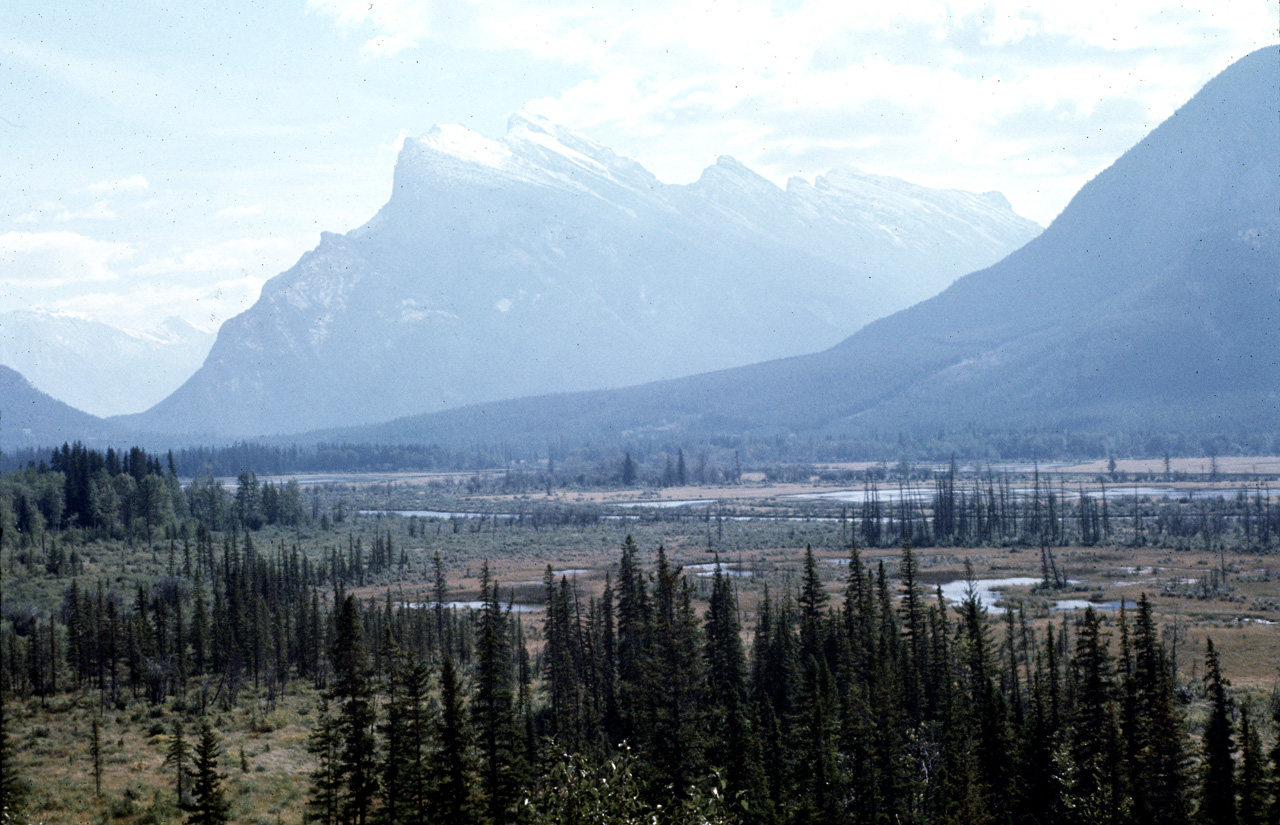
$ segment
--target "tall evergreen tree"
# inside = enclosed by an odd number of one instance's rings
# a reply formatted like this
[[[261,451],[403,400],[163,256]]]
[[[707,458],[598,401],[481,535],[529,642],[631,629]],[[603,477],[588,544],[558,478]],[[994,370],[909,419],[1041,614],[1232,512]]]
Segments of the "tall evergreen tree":
[[[650,633],[649,605],[645,579],[637,558],[638,550],[632,537],[628,534],[623,542],[617,580],[617,626],[616,631],[617,659],[618,741],[632,741],[643,728],[642,695]]]
[[[822,655],[823,641],[821,635],[823,614],[828,601],[828,597],[818,573],[816,562],[810,545],[806,545],[803,567],[803,577],[799,599],[800,615],[800,653],[802,660]]]
[[[175,718],[171,727],[170,739],[163,765],[173,770],[174,774],[176,799],[179,807],[184,807],[186,803],[187,789],[187,776],[190,759],[183,724],[181,718]]]
[[[1132,675],[1126,692],[1132,695],[1132,704],[1125,714],[1124,734],[1131,776],[1130,790],[1134,801],[1134,820],[1139,825],[1185,825],[1189,820],[1186,732],[1173,701],[1173,685],[1165,649],[1160,641],[1150,602],[1144,593],[1139,600],[1132,640],[1134,658]]]
[[[475,692],[471,708],[472,718],[478,738],[482,769],[482,782],[489,818],[495,822],[506,822],[513,813],[523,778],[517,745],[511,647],[507,632],[507,620],[498,601],[497,583],[492,581],[486,560],[482,568],[481,581],[482,603],[477,631],[476,648]]]
[[[364,642],[359,606],[354,596],[348,594],[340,605],[336,616],[330,654],[333,665],[334,683],[328,697],[336,707],[336,725],[341,744],[337,764],[337,772],[341,782],[339,798],[339,820],[354,825],[366,825],[378,788],[377,758],[374,731],[376,722],[372,675]]]
[[[1076,648],[1072,663],[1073,679],[1076,685],[1075,701],[1071,711],[1068,760],[1062,779],[1065,785],[1064,805],[1068,822],[1089,822],[1112,825],[1126,822],[1130,812],[1130,801],[1125,791],[1113,663],[1096,613],[1090,606],[1081,621],[1076,637]]]
[[[702,644],[689,584],[680,574],[680,567],[668,563],[664,548],[659,547],[653,598],[651,641],[643,678],[642,702],[646,719],[642,741],[649,751],[657,788],[671,787],[680,790],[704,769],[706,740],[701,705],[705,675],[702,666]]]
[[[432,764],[431,789],[431,806],[435,819],[441,825],[483,825],[486,821],[483,802],[479,793],[480,780],[473,735],[469,726],[459,678],[450,653],[446,651],[442,657],[440,676],[440,695],[441,711],[438,724],[437,738],[439,745],[438,755]]]
[[[1239,801],[1238,818],[1240,825],[1262,825],[1266,824],[1267,800],[1266,773],[1261,738],[1247,704],[1242,704],[1240,708],[1240,743],[1241,747],[1240,768],[1237,785],[1239,790]]]
[[[322,695],[319,701],[317,717],[307,742],[307,750],[316,758],[316,767],[310,775],[311,785],[307,803],[307,812],[309,821],[325,825],[336,825],[339,815],[339,802],[342,785],[340,762],[342,743],[337,721],[331,714],[327,698]]]
[[[192,810],[188,820],[189,825],[223,825],[229,821],[229,806],[222,787],[224,777],[218,771],[218,760],[221,750],[220,739],[208,721],[201,719],[200,735],[196,748],[192,791],[193,801]]]
[[[392,662],[392,671],[388,687],[386,718],[383,726],[385,746],[381,770],[384,796],[380,820],[385,825],[408,825],[429,820],[430,766],[435,748],[434,710],[430,693],[428,668],[421,659],[391,644],[389,655]]]
[[[1231,701],[1227,693],[1228,682],[1221,672],[1220,661],[1211,638],[1207,641],[1204,680],[1209,706],[1209,715],[1203,735],[1203,780],[1201,798],[1200,818],[1204,825],[1235,825],[1237,821],[1233,726]]]
[[[730,580],[720,568],[718,558],[713,577],[712,590],[705,618],[705,656],[709,738],[708,756],[712,765],[724,769],[729,796],[738,796],[747,802],[746,811],[760,813],[768,796],[765,773],[760,763],[760,748],[748,701],[746,657],[742,642],[737,599]]]

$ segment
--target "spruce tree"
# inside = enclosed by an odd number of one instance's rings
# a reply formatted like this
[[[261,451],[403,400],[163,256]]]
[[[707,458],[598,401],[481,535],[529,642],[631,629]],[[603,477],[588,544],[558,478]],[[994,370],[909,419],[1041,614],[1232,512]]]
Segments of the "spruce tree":
[[[656,789],[668,786],[680,790],[701,773],[705,752],[706,740],[700,702],[705,678],[702,666],[702,643],[688,583],[680,574],[680,567],[668,563],[664,548],[659,547],[653,599],[651,642],[643,679],[642,706],[647,717],[640,742],[647,748]]]
[[[709,736],[708,756],[712,765],[724,769],[728,796],[742,798],[752,821],[761,822],[768,794],[765,774],[761,764],[760,744],[747,692],[747,664],[741,636],[737,599],[730,580],[719,567],[718,558],[705,620],[706,703],[708,708]]]
[[[383,725],[385,747],[381,771],[384,796],[380,821],[386,825],[401,825],[424,822],[429,818],[429,775],[435,740],[432,700],[430,696],[429,674],[426,664],[420,659],[393,645],[388,653],[392,660],[392,672],[388,690],[386,719]]]
[[[1094,822],[1106,825],[1126,822],[1131,807],[1123,783],[1121,747],[1113,663],[1095,611],[1089,607],[1080,623],[1072,665],[1073,677],[1077,687],[1071,713],[1067,768],[1063,780],[1066,786],[1063,800],[1069,822]]]
[[[322,693],[319,703],[316,722],[307,741],[307,750],[316,758],[316,767],[311,774],[311,783],[307,806],[308,820],[319,825],[335,825],[339,820],[339,802],[342,783],[340,760],[342,749],[342,740],[337,720],[331,715],[328,700]]]
[[[644,728],[645,717],[641,701],[650,634],[649,606],[645,579],[636,558],[638,550],[629,533],[622,544],[617,583],[617,621],[616,634],[617,656],[617,699],[618,709],[617,742],[633,740]]]
[[[1173,684],[1164,647],[1160,641],[1150,602],[1144,593],[1140,598],[1132,639],[1134,660],[1131,682],[1132,705],[1126,712],[1124,731],[1130,771],[1130,788],[1134,803],[1134,818],[1138,825],[1183,825],[1189,821],[1186,731],[1173,703]]]
[[[163,765],[172,769],[174,773],[176,799],[179,807],[186,806],[187,786],[186,780],[188,772],[189,755],[185,735],[184,727],[180,718],[175,717],[172,724],[169,743]]]
[[[359,607],[353,595],[348,594],[339,607],[330,654],[334,672],[334,684],[329,696],[330,702],[337,704],[336,720],[341,746],[338,761],[338,773],[341,779],[339,817],[341,821],[355,825],[365,825],[378,789],[376,750],[374,735],[376,716],[373,702],[372,675],[364,642]]]
[[[507,620],[498,601],[497,584],[491,580],[487,561],[483,564],[481,578],[482,604],[477,631],[476,647],[475,694],[471,709],[473,722],[478,738],[482,767],[482,782],[489,818],[496,822],[505,822],[514,811],[522,780],[516,733],[511,648],[507,633]]]
[[[431,809],[434,814],[434,821],[442,825],[483,825],[486,821],[483,804],[479,792],[479,771],[475,756],[474,738],[468,723],[460,681],[450,653],[446,651],[442,658],[440,677],[440,697],[441,708],[437,736],[439,748],[436,758],[432,761],[431,790]]]
[[[1262,825],[1266,822],[1267,800],[1266,773],[1261,738],[1247,704],[1242,704],[1240,708],[1240,734],[1241,754],[1238,780],[1239,798],[1238,825]]]
[[[821,634],[823,613],[829,600],[818,573],[816,562],[810,545],[806,545],[803,570],[803,577],[799,599],[800,615],[800,630],[801,658],[822,656],[823,641]]]
[[[222,786],[223,776],[218,773],[218,759],[222,748],[217,734],[207,720],[201,719],[200,736],[196,747],[194,772],[192,788],[193,804],[187,825],[223,825],[229,821],[229,804],[226,800]]]
[[[1204,680],[1209,707],[1209,715],[1203,735],[1203,780],[1201,796],[1200,818],[1204,825],[1234,825],[1237,821],[1233,730],[1231,702],[1226,690],[1229,683],[1222,674],[1218,655],[1210,638],[1207,642]]]

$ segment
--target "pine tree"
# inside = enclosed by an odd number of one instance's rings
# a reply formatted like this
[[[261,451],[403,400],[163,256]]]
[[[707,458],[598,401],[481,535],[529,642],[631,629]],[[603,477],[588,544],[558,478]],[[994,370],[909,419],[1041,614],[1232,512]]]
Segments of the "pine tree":
[[[1124,823],[1129,813],[1129,800],[1124,792],[1119,724],[1113,664],[1095,610],[1087,607],[1077,633],[1075,654],[1072,663],[1073,677],[1077,686],[1070,722],[1070,738],[1066,774],[1062,777],[1065,785],[1064,804],[1069,822]]]
[[[328,698],[337,705],[336,721],[341,742],[338,764],[342,787],[339,808],[339,820],[356,825],[365,825],[378,789],[377,765],[374,732],[376,717],[373,703],[372,676],[365,647],[358,603],[353,595],[348,594],[339,608],[330,655],[333,665],[335,682]]]
[[[229,805],[225,798],[222,786],[223,776],[218,773],[218,759],[221,749],[221,743],[209,721],[201,719],[200,736],[195,753],[195,764],[192,789],[193,803],[191,815],[188,819],[189,825],[223,825],[229,821]]]
[[[432,763],[431,790],[431,809],[434,813],[434,821],[442,825],[482,825],[486,822],[479,792],[479,771],[475,756],[473,736],[469,726],[461,692],[461,687],[451,654],[446,651],[442,659],[440,678],[441,711],[437,736],[439,751]]]
[[[1233,731],[1231,702],[1226,690],[1228,682],[1221,672],[1220,661],[1211,639],[1207,640],[1204,681],[1209,705],[1209,716],[1203,735],[1203,779],[1200,814],[1201,821],[1206,825],[1233,825],[1237,822]]]
[[[311,775],[311,786],[307,804],[308,821],[324,825],[335,825],[339,820],[339,802],[342,785],[340,766],[342,741],[337,720],[331,715],[328,700],[322,693],[319,703],[316,722],[307,741],[307,749],[316,759],[317,764]]]
[[[393,663],[388,695],[386,720],[383,727],[386,746],[382,766],[382,786],[385,791],[380,821],[388,825],[425,822],[429,817],[429,765],[434,747],[435,735],[428,669],[423,661],[392,645],[389,654]]]
[[[184,727],[180,718],[175,718],[172,725],[169,743],[163,765],[172,769],[174,773],[176,799],[179,807],[185,807],[186,803],[187,789],[186,781],[188,770],[189,755],[185,735]]]
[[[497,583],[492,581],[486,560],[482,567],[481,582],[482,602],[476,644],[476,688],[471,710],[478,737],[482,768],[482,783],[490,820],[504,823],[514,811],[522,779],[518,757],[512,672],[511,649],[507,634],[507,622],[498,600]]]
[[[1265,768],[1261,739],[1247,704],[1242,704],[1240,708],[1240,733],[1241,751],[1240,768],[1238,780],[1239,796],[1239,825],[1264,825],[1266,812],[1267,790],[1265,782]]]

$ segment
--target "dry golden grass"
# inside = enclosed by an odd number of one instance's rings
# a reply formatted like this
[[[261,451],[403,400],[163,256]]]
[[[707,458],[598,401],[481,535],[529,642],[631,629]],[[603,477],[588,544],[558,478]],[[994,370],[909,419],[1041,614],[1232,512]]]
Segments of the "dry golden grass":
[[[100,707],[96,691],[53,699],[43,708],[37,699],[13,704],[10,727],[17,771],[28,787],[24,809],[29,820],[50,825],[97,822],[130,823],[164,823],[185,818],[176,807],[173,771],[163,765],[174,717],[183,717],[190,743],[194,747],[196,718],[179,712],[172,701],[155,710],[138,701],[121,710],[112,706]],[[262,701],[251,697],[236,709],[210,715],[224,743],[219,768],[226,777],[224,786],[232,807],[232,822],[290,825],[301,822],[312,757],[306,752],[307,724],[316,696],[297,685],[270,714],[263,712]],[[95,794],[90,744],[93,717],[100,718],[103,753],[102,794]],[[243,747],[248,772],[241,770],[240,753]]]

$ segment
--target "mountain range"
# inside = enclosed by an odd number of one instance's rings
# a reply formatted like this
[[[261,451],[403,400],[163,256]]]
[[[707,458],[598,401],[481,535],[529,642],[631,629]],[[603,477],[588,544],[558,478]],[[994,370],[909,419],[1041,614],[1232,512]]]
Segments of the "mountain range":
[[[998,262],[961,277],[941,293],[874,322],[822,351],[629,387],[486,402],[367,426],[314,430],[291,439],[470,444],[621,443],[646,436],[672,441],[729,436],[763,439],[855,440],[901,433],[1000,429],[1109,434],[1280,435],[1280,119],[1280,50],[1272,46],[1243,58],[1211,81],[1178,111],[1084,187],[1048,229]],[[239,426],[276,420],[290,391],[299,428],[324,418],[309,407],[317,393],[351,404],[353,421],[394,407],[404,384],[418,385],[428,372],[449,373],[448,359],[478,370],[462,328],[489,306],[498,317],[546,307],[540,296],[603,283],[586,270],[547,264],[565,236],[548,233],[552,215],[565,228],[574,198],[550,202],[544,192],[596,187],[595,211],[576,205],[572,225],[616,228],[685,198],[702,198],[679,219],[698,222],[706,265],[714,269],[733,246],[710,244],[712,227],[747,242],[779,223],[714,206],[725,176],[791,203],[802,184],[779,191],[724,160],[690,187],[642,190],[643,170],[588,144],[609,174],[581,159],[582,171],[532,172],[506,143],[489,143],[455,130],[440,130],[402,151],[394,198],[368,225],[346,236],[326,236],[317,250],[269,285],[257,307],[228,323],[201,371],[157,409],[110,423],[166,422],[203,398]],[[542,355],[530,337],[513,336],[485,345],[491,375],[511,376]],[[504,174],[527,196],[522,213],[503,194],[504,208],[484,215],[479,198]],[[454,348],[401,350],[416,340],[392,331],[419,328],[455,330]],[[493,233],[494,249],[502,252],[488,263],[449,244],[467,233]],[[632,329],[617,310],[582,320],[592,336],[608,329],[630,346]],[[0,399],[20,391],[31,407],[52,402],[9,371],[0,370]],[[499,244],[518,225],[542,239],[541,259]],[[643,238],[601,235],[585,247],[595,257],[604,249],[637,251]],[[807,269],[793,265],[798,290],[827,261],[810,245]],[[520,294],[498,276],[541,279],[547,293]],[[778,320],[797,310],[793,292],[782,311],[778,299],[755,306]],[[570,137],[542,131],[557,157],[571,156]],[[306,355],[311,372],[276,374],[261,365],[293,365]],[[363,338],[347,324],[369,316],[384,322]],[[462,278],[475,265],[505,288],[490,293],[491,278]],[[257,356],[257,370],[236,373],[237,359]],[[22,424],[5,406],[3,436]],[[416,281],[405,275],[407,259],[428,273]],[[724,295],[721,310],[734,319],[741,307]],[[632,192],[628,213],[619,206],[618,186]],[[592,306],[609,306],[600,292],[584,292]],[[682,229],[674,220],[654,254]],[[995,197],[950,193],[954,197],[992,203]],[[359,367],[377,373],[367,381],[351,375]],[[228,393],[228,404],[212,404],[216,390]],[[102,421],[70,422],[90,431]],[[812,186],[831,188],[834,173]],[[371,396],[353,401],[353,387]],[[538,124],[513,127],[524,135]]]
[[[0,363],[18,372],[36,388],[77,409],[99,416],[141,412],[168,396],[199,368],[213,343],[214,335],[175,317],[166,318],[157,328],[145,331],[130,330],[73,314],[31,310],[0,313]]]
[[[1045,232],[996,264],[961,278],[941,294],[869,325],[837,345],[818,353],[616,391],[562,395],[493,404],[400,420],[378,427],[327,433],[323,437],[359,440],[509,443],[555,437],[620,440],[655,432],[674,439],[722,434],[848,438],[885,433],[1008,427],[1073,432],[1220,433],[1280,431],[1280,91],[1280,52],[1272,46],[1245,57],[1220,74],[1166,121],[1083,188]]]
[[[147,412],[119,419],[127,427],[211,437],[254,436],[370,422],[512,397],[634,384],[823,349],[870,321],[933,295],[967,271],[996,261],[1038,234],[1041,227],[1016,215],[1002,196],[926,188],[848,168],[778,187],[730,158],[722,158],[691,185],[665,185],[638,164],[579,134],[537,118],[517,114],[499,141],[453,126],[438,127],[421,139],[406,141],[398,158],[391,200],[365,225],[344,235],[328,234],[291,269],[268,282],[254,307],[225,323],[203,366],[173,394]]]

